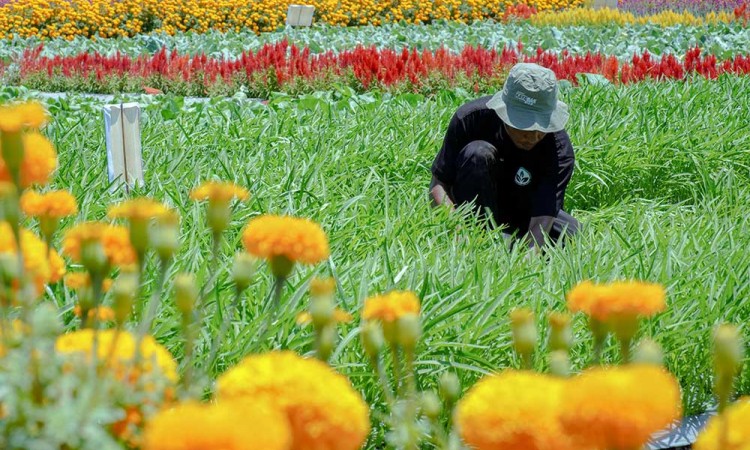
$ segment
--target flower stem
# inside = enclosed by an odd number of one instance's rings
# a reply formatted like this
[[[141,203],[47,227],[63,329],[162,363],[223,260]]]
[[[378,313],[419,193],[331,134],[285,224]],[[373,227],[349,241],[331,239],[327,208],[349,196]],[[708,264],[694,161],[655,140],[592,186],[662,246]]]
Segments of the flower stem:
[[[286,279],[282,277],[275,277],[274,283],[273,294],[270,304],[270,312],[267,316],[267,320],[263,323],[259,339],[257,341],[262,345],[269,337],[269,333],[273,324],[276,319],[277,314],[280,307],[283,289]]]
[[[592,365],[599,365],[601,361],[601,358],[605,341],[604,339],[600,337],[595,335],[594,337],[593,350],[592,361]]]
[[[181,382],[181,395],[185,398],[189,397],[191,385],[193,378],[194,365],[193,358],[194,354],[193,350],[194,344],[194,338],[191,324],[186,322],[187,323],[183,323],[183,329],[185,344],[184,358],[185,370]]]
[[[393,393],[391,387],[389,383],[380,357],[377,355],[371,358],[371,363],[376,370],[378,376],[379,382],[383,391],[389,410],[392,412],[395,401]]]
[[[406,384],[408,391],[408,395],[412,401],[416,401],[417,389],[416,378],[416,374],[414,368],[414,352],[410,351],[405,351],[405,370]]]
[[[626,364],[631,362],[631,345],[632,339],[619,339],[620,346],[621,364]]]
[[[390,345],[392,361],[393,374],[395,385],[396,396],[400,398],[402,394],[401,383],[401,367],[400,360],[398,356],[398,352],[395,345]]]
[[[160,267],[156,287],[153,292],[149,303],[146,317],[141,322],[138,332],[138,338],[139,342],[150,329],[159,307],[161,299],[161,295],[164,286],[169,265],[169,260],[161,260]]]
[[[230,324],[233,319],[236,309],[238,309],[241,299],[243,290],[237,288],[235,291],[235,297],[229,309],[226,313],[226,317],[224,317],[218,335],[215,335],[212,342],[207,365],[206,364],[207,372],[211,370],[218,354],[218,348],[223,341]]]

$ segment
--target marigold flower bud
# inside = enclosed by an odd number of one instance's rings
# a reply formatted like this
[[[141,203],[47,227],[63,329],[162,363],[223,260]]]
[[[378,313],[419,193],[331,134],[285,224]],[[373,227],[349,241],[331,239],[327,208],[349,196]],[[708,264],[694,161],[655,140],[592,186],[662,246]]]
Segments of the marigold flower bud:
[[[722,324],[716,328],[713,335],[714,349],[715,367],[717,372],[730,373],[734,375],[738,369],[743,359],[743,351],[742,344],[738,328],[730,324]]]
[[[139,277],[137,272],[123,271],[114,282],[111,290],[114,301],[113,309],[115,314],[115,320],[119,325],[125,322],[130,313],[137,294],[139,290]]]
[[[398,318],[396,324],[396,334],[398,343],[408,354],[413,352],[422,333],[422,329],[419,316],[415,314],[405,314]]]
[[[633,363],[648,364],[663,366],[664,362],[664,355],[662,350],[658,343],[650,339],[643,339],[636,347],[633,358]]]
[[[239,291],[244,291],[250,284],[257,270],[258,262],[257,258],[245,252],[235,254],[232,272],[233,281]]]
[[[449,404],[455,403],[459,398],[461,394],[461,386],[460,381],[456,374],[451,372],[445,372],[440,376],[438,384],[441,397]]]
[[[195,304],[198,298],[199,292],[194,276],[192,274],[182,273],[176,276],[174,281],[175,295],[175,302],[178,309],[184,317],[188,317],[193,310]]]
[[[163,261],[171,259],[174,255],[179,247],[179,216],[172,210],[157,217],[150,235],[151,244],[159,257]]]
[[[377,358],[383,346],[384,340],[383,333],[379,323],[375,321],[366,321],[361,328],[360,335],[363,347],[368,357],[371,359]]]
[[[105,253],[104,248],[99,240],[90,240],[82,243],[81,250],[81,261],[84,267],[92,274],[92,279],[95,275],[104,276],[108,268],[108,259]]]
[[[743,358],[743,350],[738,328],[730,324],[722,324],[715,329],[713,335],[714,359],[714,369],[715,373],[714,388],[716,394],[718,398],[718,409],[719,413],[723,412],[728,404],[733,390],[734,380]]]
[[[215,235],[218,235],[228,228],[231,220],[231,209],[229,201],[218,200],[216,201],[209,201],[207,208],[207,221],[209,226]]]
[[[54,337],[58,335],[62,332],[63,326],[58,317],[56,309],[49,303],[43,303],[34,309],[31,319],[31,330],[34,335],[40,337]]]
[[[549,359],[550,369],[550,373],[559,377],[566,378],[570,376],[570,363],[569,356],[567,350],[555,350],[550,352]]]
[[[309,312],[313,324],[316,329],[322,328],[333,322],[334,319],[335,305],[331,296],[312,296],[310,303]]]
[[[434,391],[427,391],[422,393],[421,404],[422,410],[426,417],[432,420],[436,420],[439,416],[441,412],[442,406],[441,402],[437,395]]]
[[[536,347],[537,339],[537,332],[534,320],[533,312],[527,308],[517,308],[510,313],[514,348],[518,354],[525,359],[530,357]]]
[[[327,361],[335,348],[336,338],[336,330],[334,326],[325,326],[315,331],[318,335],[317,340],[317,347],[316,349],[319,359],[323,361]]]
[[[549,348],[551,351],[562,350],[567,352],[571,348],[573,341],[573,337],[572,330],[570,326],[570,316],[567,314],[556,312],[552,312],[549,316],[550,329]]]
[[[326,278],[320,278],[316,277],[311,280],[310,285],[310,292],[311,296],[333,296],[336,286],[335,279],[330,277]]]

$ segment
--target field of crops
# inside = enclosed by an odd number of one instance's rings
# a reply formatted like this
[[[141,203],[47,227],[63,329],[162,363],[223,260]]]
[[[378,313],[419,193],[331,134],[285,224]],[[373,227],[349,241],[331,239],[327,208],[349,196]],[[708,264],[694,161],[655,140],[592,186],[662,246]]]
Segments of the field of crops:
[[[679,417],[719,410],[694,449],[750,449],[750,350],[750,218],[750,29],[742,2],[685,2],[685,11],[666,12],[632,2],[621,2],[622,11],[605,13],[539,1],[512,18],[468,1],[482,14],[455,5],[461,20],[495,18],[470,24],[431,19],[346,28],[344,18],[310,28],[259,33],[258,21],[234,32],[218,26],[191,34],[150,24],[155,34],[128,28],[125,38],[51,37],[51,33],[20,33],[0,44],[0,104],[25,104],[0,108],[0,448],[288,449],[568,449],[635,450]],[[512,65],[523,60],[551,68],[560,80],[560,97],[571,108],[567,128],[577,157],[564,208],[583,223],[581,232],[562,247],[550,247],[540,256],[484,227],[465,211],[432,207],[428,195],[431,166],[453,112],[466,101],[500,90]],[[129,192],[108,182],[103,106],[136,101],[141,107],[144,183]],[[26,4],[15,0],[14,13],[0,18],[0,29]],[[33,197],[38,192],[68,191],[55,197]],[[210,7],[195,1],[194,11]]]

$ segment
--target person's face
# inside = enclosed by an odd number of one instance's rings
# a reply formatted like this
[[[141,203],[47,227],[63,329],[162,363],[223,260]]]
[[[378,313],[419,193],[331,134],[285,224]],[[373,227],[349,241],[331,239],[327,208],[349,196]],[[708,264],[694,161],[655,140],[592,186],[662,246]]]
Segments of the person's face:
[[[506,130],[513,143],[520,149],[529,151],[534,148],[546,135],[546,133],[539,131],[529,131],[521,130],[511,127],[506,124],[504,124]]]

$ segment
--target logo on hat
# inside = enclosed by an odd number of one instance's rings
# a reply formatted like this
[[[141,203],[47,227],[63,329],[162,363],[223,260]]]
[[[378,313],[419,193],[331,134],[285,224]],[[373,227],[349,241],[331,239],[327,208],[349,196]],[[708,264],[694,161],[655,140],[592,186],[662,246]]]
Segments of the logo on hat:
[[[519,168],[515,176],[515,183],[520,186],[525,186],[529,184],[531,180],[531,175],[528,170],[523,167],[519,167]]]
[[[524,93],[520,91],[516,91],[515,96],[516,99],[529,106],[533,106],[537,101],[536,99],[528,96]]]

